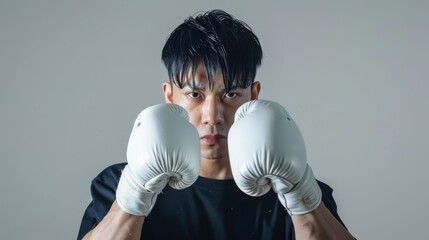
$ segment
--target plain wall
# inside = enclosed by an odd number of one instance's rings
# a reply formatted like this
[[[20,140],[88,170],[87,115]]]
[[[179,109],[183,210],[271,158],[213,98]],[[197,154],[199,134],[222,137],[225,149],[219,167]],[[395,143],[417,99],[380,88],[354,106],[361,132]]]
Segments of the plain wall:
[[[300,126],[307,144],[308,160],[317,178],[332,186],[340,215],[352,233],[359,239],[423,239],[427,232],[429,190],[425,184],[429,153],[428,140],[428,122],[429,3],[425,1],[218,1],[123,1],[38,1],[0,0],[0,191],[0,239],[75,239],[83,213],[90,200],[90,181],[102,170],[111,164],[125,161],[125,151],[131,127],[137,114],[146,107],[163,101],[161,83],[168,78],[160,59],[162,47],[169,33],[187,17],[197,12],[218,8],[223,9],[249,24],[260,38],[264,51],[264,60],[257,77],[262,83],[262,98],[277,101],[284,105]]]

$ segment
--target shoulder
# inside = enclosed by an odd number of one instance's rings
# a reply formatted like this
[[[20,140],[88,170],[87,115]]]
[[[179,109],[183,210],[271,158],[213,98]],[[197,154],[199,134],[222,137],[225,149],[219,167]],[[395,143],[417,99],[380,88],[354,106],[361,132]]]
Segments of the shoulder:
[[[115,192],[123,169],[126,165],[127,163],[123,162],[125,163],[118,163],[107,167],[103,170],[93,179],[91,184],[92,190],[93,192],[98,190],[103,189],[109,190]]]
[[[323,194],[327,194],[332,195],[333,189],[327,184],[321,181],[317,180],[317,182]]]
[[[337,205],[334,199],[333,194],[333,189],[327,184],[318,180],[317,181],[317,182],[322,192],[322,200],[325,205],[337,220],[345,227],[345,226],[338,214],[337,209]]]
[[[92,200],[85,211],[84,215],[82,219],[81,224],[79,231],[78,239],[80,239],[95,226],[100,222],[107,213],[115,199],[115,194],[116,190],[121,174],[122,169],[126,166],[126,163],[119,163],[107,167],[103,170],[92,180],[91,185],[91,192]]]
[[[100,181],[102,182],[110,180],[113,178],[118,180],[121,175],[122,170],[123,170],[127,163],[123,162],[125,163],[119,163],[111,165],[107,167],[98,174],[93,180],[94,181]]]
[[[326,204],[333,205],[331,206],[335,208],[336,211],[336,205],[333,196],[333,190],[329,185],[324,182],[317,180],[317,182],[321,190],[322,194],[322,201]]]
[[[333,194],[333,189],[327,184],[318,180],[317,181],[319,186],[322,192],[322,200],[327,207],[331,212],[336,212],[337,210],[337,205],[334,199]]]

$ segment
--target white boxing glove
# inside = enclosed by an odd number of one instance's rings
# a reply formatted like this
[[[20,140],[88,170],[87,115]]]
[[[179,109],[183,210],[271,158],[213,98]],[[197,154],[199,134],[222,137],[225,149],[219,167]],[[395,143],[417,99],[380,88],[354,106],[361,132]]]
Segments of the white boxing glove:
[[[275,102],[263,100],[255,100],[244,104],[238,109],[235,115],[235,121],[229,132],[228,139],[228,146],[231,166],[234,179],[239,188],[248,195],[255,196],[260,196],[268,192],[272,186],[280,201],[290,214],[305,214],[317,208],[321,201],[322,193],[306,160],[306,151],[303,138],[297,125],[282,106]]]
[[[171,104],[159,104],[145,109],[140,114],[136,120],[128,143],[127,152],[127,158],[128,164],[124,169],[121,176],[116,193],[117,202],[121,209],[130,214],[140,216],[147,216],[150,212],[154,205],[158,194],[163,190],[167,183],[172,187],[176,189],[182,189],[188,187],[194,183],[198,177],[200,166],[200,141],[198,132],[195,128],[188,120],[188,115],[185,109],[177,105]]]

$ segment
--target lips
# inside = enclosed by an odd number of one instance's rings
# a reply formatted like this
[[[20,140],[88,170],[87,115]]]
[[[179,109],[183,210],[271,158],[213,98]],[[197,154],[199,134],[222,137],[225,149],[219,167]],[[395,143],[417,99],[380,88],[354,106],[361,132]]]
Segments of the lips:
[[[218,134],[207,134],[209,135],[205,135],[200,138],[204,143],[211,145],[217,144],[221,142],[226,140],[226,137],[224,135]]]

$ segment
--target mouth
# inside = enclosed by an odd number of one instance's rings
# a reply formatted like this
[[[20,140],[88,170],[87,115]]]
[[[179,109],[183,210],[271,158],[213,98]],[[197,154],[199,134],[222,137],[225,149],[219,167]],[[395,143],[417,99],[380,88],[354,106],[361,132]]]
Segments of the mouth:
[[[201,141],[207,144],[212,145],[221,143],[222,141],[226,141],[226,136],[219,134],[208,134],[201,137],[200,138]]]

